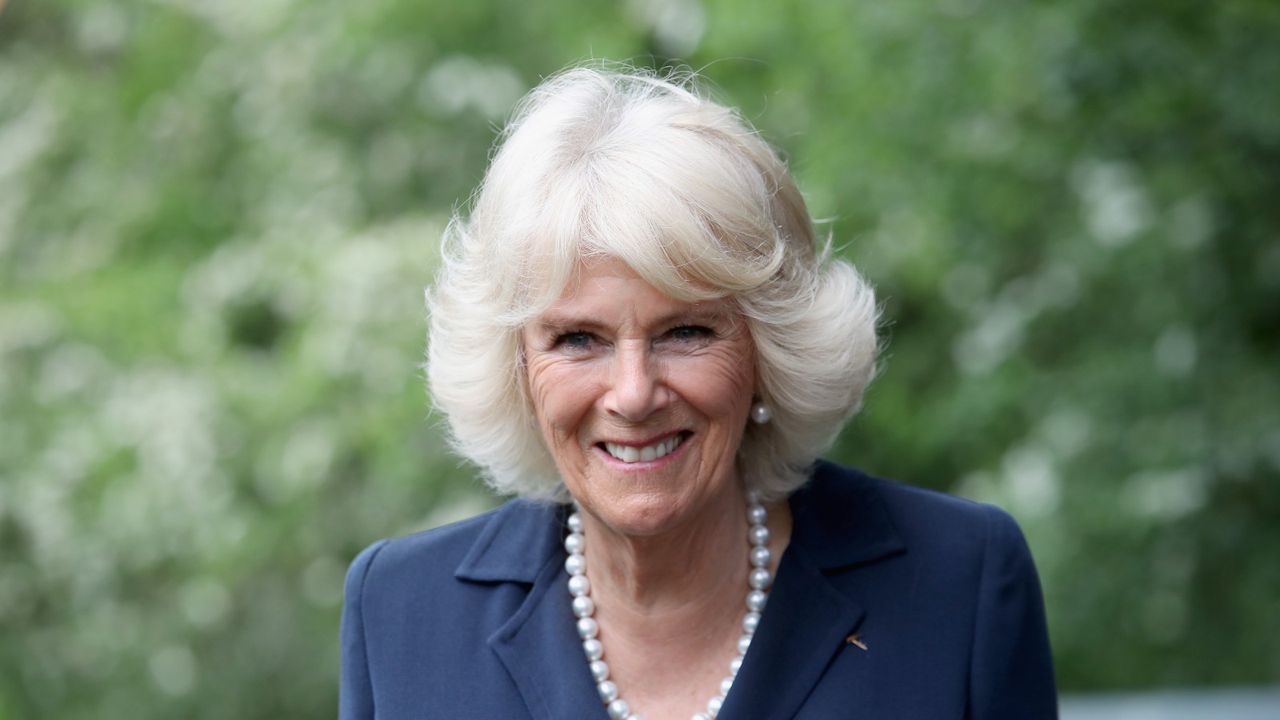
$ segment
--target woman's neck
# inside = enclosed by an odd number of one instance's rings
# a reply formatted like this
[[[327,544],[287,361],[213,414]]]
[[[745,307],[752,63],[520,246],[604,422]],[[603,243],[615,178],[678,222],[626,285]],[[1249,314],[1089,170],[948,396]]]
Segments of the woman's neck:
[[[738,647],[747,586],[749,544],[746,500],[739,491],[701,516],[663,535],[635,538],[616,533],[583,512],[587,570],[610,677],[633,707],[652,719],[685,718],[704,708],[708,698],[715,694]],[[791,535],[791,515],[786,501],[767,505],[773,573]]]
[[[702,513],[670,531],[655,536],[633,537],[615,532],[585,513],[583,518],[587,540],[586,562],[599,622],[632,641],[662,644],[673,637],[686,644],[705,631],[717,630],[727,616],[737,625],[747,586],[749,544],[745,497],[736,489],[719,502],[710,504]],[[790,512],[785,501],[769,505],[774,567],[790,537]]]

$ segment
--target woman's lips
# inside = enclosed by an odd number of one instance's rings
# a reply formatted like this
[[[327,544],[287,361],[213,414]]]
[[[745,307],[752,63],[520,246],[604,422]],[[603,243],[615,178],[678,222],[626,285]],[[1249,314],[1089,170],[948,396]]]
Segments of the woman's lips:
[[[632,468],[651,467],[669,460],[678,453],[692,435],[689,431],[681,431],[640,443],[603,441],[595,445],[611,464]]]

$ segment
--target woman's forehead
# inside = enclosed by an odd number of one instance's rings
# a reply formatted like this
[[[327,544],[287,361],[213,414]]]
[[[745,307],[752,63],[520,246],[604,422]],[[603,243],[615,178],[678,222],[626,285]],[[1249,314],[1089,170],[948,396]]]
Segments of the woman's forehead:
[[[556,323],[581,319],[581,316],[629,314],[652,319],[660,319],[692,316],[711,320],[729,312],[729,301],[722,297],[690,300],[674,297],[651,283],[620,259],[609,257],[592,257],[581,259],[558,298],[539,314],[540,323]]]
[[[660,268],[651,268],[646,262],[647,258],[622,258],[619,254],[588,250],[573,253],[560,262],[555,258],[543,255],[541,271],[528,274],[524,283],[523,299],[516,301],[509,316],[515,326],[528,325],[536,319],[562,313],[572,305],[581,311],[585,303],[592,303],[602,310],[621,302],[642,302],[651,306],[668,306],[679,303],[684,311],[696,309],[700,312],[723,312],[722,307],[731,306],[735,312],[739,308],[726,291],[713,288],[666,262]]]

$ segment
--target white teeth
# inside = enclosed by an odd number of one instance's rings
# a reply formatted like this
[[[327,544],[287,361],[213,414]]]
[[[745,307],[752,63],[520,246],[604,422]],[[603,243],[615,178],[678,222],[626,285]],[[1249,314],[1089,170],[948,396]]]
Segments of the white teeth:
[[[605,448],[611,456],[626,463],[647,462],[661,458],[673,451],[683,441],[679,435],[674,435],[663,441],[641,448],[607,442],[604,443]]]

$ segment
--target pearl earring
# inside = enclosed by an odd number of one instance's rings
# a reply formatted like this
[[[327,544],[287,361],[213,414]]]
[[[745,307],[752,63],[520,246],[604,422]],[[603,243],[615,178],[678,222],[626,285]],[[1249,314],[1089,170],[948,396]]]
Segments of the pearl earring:
[[[758,401],[751,406],[750,415],[753,422],[760,425],[767,424],[772,419],[772,412],[768,406],[762,402]]]

